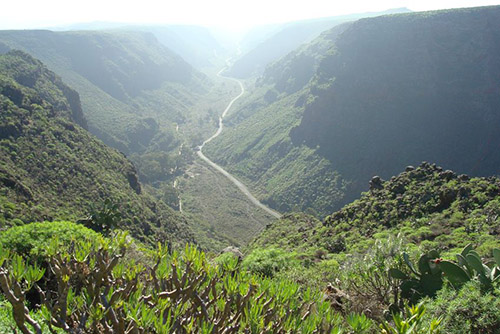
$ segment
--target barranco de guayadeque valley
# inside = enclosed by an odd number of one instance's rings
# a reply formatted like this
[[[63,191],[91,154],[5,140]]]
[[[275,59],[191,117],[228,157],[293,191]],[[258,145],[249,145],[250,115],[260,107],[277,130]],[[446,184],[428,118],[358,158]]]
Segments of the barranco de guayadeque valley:
[[[45,334],[321,334],[500,334],[500,2],[482,0],[435,2],[381,1],[371,4],[355,0],[349,3],[262,1],[189,0],[181,3],[97,1],[67,4],[52,0],[3,3],[0,13],[0,333]]]

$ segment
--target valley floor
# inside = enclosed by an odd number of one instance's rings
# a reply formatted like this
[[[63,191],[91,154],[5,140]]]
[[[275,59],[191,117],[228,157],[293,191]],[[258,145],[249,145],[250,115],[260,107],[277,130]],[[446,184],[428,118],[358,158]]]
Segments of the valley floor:
[[[253,198],[248,190],[244,191],[226,176],[212,166],[206,160],[205,162],[195,156],[190,165],[186,167],[185,174],[175,181],[176,188],[179,192],[179,208],[193,223],[192,228],[198,241],[203,248],[214,250],[220,250],[230,245],[241,246],[245,245],[250,241],[268,224],[280,216],[279,214],[261,204],[256,204],[257,199]],[[214,90],[214,94],[217,98],[198,108],[202,113],[208,110],[212,120],[212,124],[216,124],[214,114],[222,117],[222,112],[229,109],[234,101],[236,102],[235,96],[239,96],[240,85],[234,80],[213,76],[218,85]],[[194,145],[193,140],[200,139],[199,132],[207,139],[218,130],[212,126],[199,128],[200,132],[196,131],[200,124],[194,121],[188,121],[186,125],[177,128],[177,132],[186,134],[185,139],[189,141],[183,145]],[[198,155],[202,152],[197,151]]]

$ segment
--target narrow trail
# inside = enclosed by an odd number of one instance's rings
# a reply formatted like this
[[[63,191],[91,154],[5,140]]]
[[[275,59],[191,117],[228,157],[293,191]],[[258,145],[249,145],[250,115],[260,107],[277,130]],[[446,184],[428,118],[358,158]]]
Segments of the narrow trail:
[[[222,133],[223,127],[223,119],[232,106],[234,102],[238,100],[245,92],[243,84],[238,79],[227,77],[223,78],[237,82],[239,85],[241,90],[240,94],[231,100],[222,114],[219,118],[219,126],[216,133],[202,143],[198,148],[197,154],[200,158],[211,166],[230,180],[234,184],[238,187],[241,192],[255,205],[259,207],[268,213],[276,218],[280,218],[281,214],[273,210],[262,203],[258,199],[254,197],[245,185],[224,169],[204,155],[202,150],[205,145],[217,137]],[[221,74],[224,69],[223,69],[217,74],[219,77],[223,77]]]

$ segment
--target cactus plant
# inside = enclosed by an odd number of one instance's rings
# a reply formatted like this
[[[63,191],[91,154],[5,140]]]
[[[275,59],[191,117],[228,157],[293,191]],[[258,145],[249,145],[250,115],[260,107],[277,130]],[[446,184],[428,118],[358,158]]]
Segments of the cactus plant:
[[[410,271],[408,274],[396,268],[391,268],[389,271],[389,276],[394,279],[401,280],[399,287],[401,293],[400,298],[408,300],[412,303],[415,303],[423,297],[427,296],[431,297],[435,296],[436,292],[441,289],[443,283],[440,265],[441,260],[437,251],[433,250],[423,255],[418,259],[417,268],[411,261],[407,253],[403,253],[403,258]],[[395,304],[393,304],[393,311],[398,309],[402,305],[402,300],[395,300]]]
[[[450,261],[442,261],[441,268],[446,277],[455,288],[459,288],[464,284],[472,279],[476,278],[480,281],[482,290],[491,290],[493,282],[499,279],[500,275],[500,249],[493,249],[493,261],[483,264],[478,253],[473,250],[470,244],[464,248],[460,254],[456,254],[457,264]]]

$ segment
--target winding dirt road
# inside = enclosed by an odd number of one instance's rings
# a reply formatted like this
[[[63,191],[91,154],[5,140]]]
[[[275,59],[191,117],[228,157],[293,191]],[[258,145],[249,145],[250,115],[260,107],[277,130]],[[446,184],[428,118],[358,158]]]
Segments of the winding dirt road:
[[[264,210],[271,215],[277,218],[281,218],[281,214],[273,210],[262,203],[258,199],[254,197],[245,185],[224,169],[220,166],[212,161],[203,154],[202,150],[205,145],[220,135],[223,129],[223,119],[232,106],[234,102],[238,100],[245,92],[244,85],[238,80],[233,78],[227,77],[223,77],[229,80],[233,80],[239,84],[241,90],[240,94],[231,100],[222,114],[219,118],[219,126],[216,133],[202,143],[198,148],[197,155],[203,160],[226,177],[234,184],[238,187],[243,194],[255,205],[259,207]],[[216,75],[222,77],[221,74],[224,69],[223,69]]]

